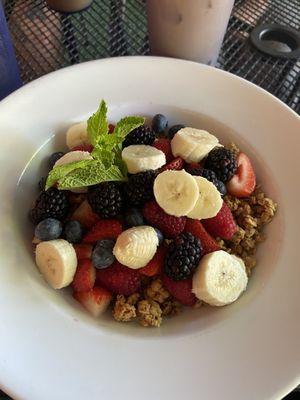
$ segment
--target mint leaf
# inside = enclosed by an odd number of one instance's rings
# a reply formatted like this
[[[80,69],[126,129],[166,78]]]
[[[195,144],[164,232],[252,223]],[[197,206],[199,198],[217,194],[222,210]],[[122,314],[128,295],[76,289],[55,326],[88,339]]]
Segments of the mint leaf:
[[[103,165],[101,161],[97,160],[90,160],[90,164],[86,165],[84,169],[78,170],[73,171],[59,181],[58,189],[68,189],[81,187],[93,185],[103,182],[110,181],[125,181],[126,177],[122,173],[118,167],[112,164],[108,169]]]
[[[47,178],[46,184],[45,186],[45,190],[49,189],[52,186],[59,180],[63,178],[72,171],[84,168],[91,160],[80,160],[82,161],[78,161],[63,165],[55,167],[51,170]]]
[[[114,151],[109,148],[105,148],[102,146],[99,145],[95,146],[93,150],[92,155],[95,159],[99,160],[107,167],[108,167],[114,163],[115,156]]]
[[[107,135],[108,133],[107,111],[107,107],[105,102],[106,101],[102,100],[98,109],[88,120],[87,123],[87,132],[90,143],[94,146],[98,145],[99,140],[102,135]]]
[[[122,142],[129,133],[134,129],[144,124],[145,120],[145,118],[141,117],[130,116],[128,117],[122,118],[117,124],[115,128],[114,132],[111,136],[115,137],[118,144]]]

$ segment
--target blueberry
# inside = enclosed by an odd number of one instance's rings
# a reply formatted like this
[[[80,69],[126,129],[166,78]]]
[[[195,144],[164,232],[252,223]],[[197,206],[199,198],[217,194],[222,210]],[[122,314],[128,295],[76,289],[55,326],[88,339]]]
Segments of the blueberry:
[[[160,245],[163,241],[164,239],[164,237],[161,231],[154,227],[155,231],[156,231],[159,242]]]
[[[185,126],[181,124],[176,124],[178,125],[175,125],[171,127],[170,128],[168,132],[168,135],[169,139],[172,139],[174,136],[180,129],[185,128]]]
[[[95,268],[101,269],[109,266],[114,262],[115,258],[113,254],[113,249],[115,242],[116,241],[108,239],[98,240],[97,242],[92,253],[92,262]]]
[[[53,240],[59,238],[62,232],[62,224],[59,220],[52,218],[47,218],[38,223],[38,224],[35,229],[35,237],[40,240],[43,241]]]
[[[42,177],[38,183],[38,187],[42,192],[45,188],[47,177]]]
[[[78,243],[81,241],[83,234],[83,228],[80,222],[75,220],[71,220],[71,221],[66,222],[65,227],[64,225],[63,235],[66,240],[71,243]]]
[[[52,154],[49,158],[49,166],[51,170],[58,159],[59,159],[66,153],[60,152],[56,152]]]
[[[152,123],[152,128],[156,133],[160,134],[164,132],[168,125],[168,121],[166,117],[164,115],[160,114],[156,114],[153,118]]]
[[[131,208],[127,210],[124,217],[125,219],[126,225],[129,227],[136,226],[140,226],[145,224],[143,216],[140,210],[136,208]]]

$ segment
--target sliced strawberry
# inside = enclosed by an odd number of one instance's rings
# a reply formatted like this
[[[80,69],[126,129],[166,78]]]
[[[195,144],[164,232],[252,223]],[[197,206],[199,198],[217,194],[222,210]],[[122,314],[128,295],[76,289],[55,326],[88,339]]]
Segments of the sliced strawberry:
[[[165,154],[166,158],[166,162],[169,163],[173,158],[171,147],[171,142],[169,139],[165,138],[160,138],[156,140],[155,140],[152,146],[160,150]]]
[[[161,171],[170,170],[179,170],[183,169],[184,165],[184,160],[180,157],[178,157],[172,160],[172,161],[161,168]]]
[[[92,244],[99,240],[104,239],[115,239],[120,235],[122,231],[122,227],[121,223],[117,220],[109,219],[105,220],[99,220],[90,230],[84,237],[83,239],[83,243],[92,243]]]
[[[236,173],[229,181],[226,185],[228,192],[232,195],[240,198],[243,197],[247,197],[251,195],[255,189],[256,183],[256,179],[254,170],[251,164],[250,160],[247,155],[243,153],[239,153],[237,160],[238,168]]]
[[[128,295],[132,294],[140,289],[141,280],[141,276],[136,270],[128,268],[119,263],[120,262],[115,261],[113,265],[109,267],[102,269],[98,269],[96,273],[96,282],[101,285],[105,287],[113,293],[118,294]]]
[[[216,216],[212,218],[201,220],[204,227],[207,231],[209,233],[214,237],[219,237],[223,239],[231,239],[234,234],[238,229],[230,209],[224,200],[223,202],[222,208]]]
[[[90,154],[93,150],[93,146],[90,144],[81,144],[83,145],[74,146],[76,147],[72,148],[72,151],[83,151],[90,152]]]
[[[190,233],[199,239],[200,239],[202,246],[203,250],[202,251],[202,255],[216,251],[221,249],[217,243],[209,234],[205,229],[199,220],[191,219],[187,219],[185,227],[185,231]]]
[[[164,263],[166,253],[166,249],[164,246],[160,246],[152,259],[145,267],[138,269],[138,272],[142,274],[143,275],[151,277],[160,274],[162,270]]]
[[[93,287],[95,283],[96,276],[96,272],[94,267],[90,259],[82,259],[77,262],[79,263],[78,264],[77,269],[73,279],[72,286],[74,290],[78,292],[91,290]]]
[[[108,128],[109,126],[109,134],[112,134],[114,132],[115,126],[114,124],[109,124]]]
[[[72,214],[70,219],[79,221],[85,228],[90,228],[99,220],[99,216],[93,212],[87,200],[84,200],[79,206]]]
[[[180,281],[174,281],[167,276],[163,274],[162,280],[165,287],[173,297],[177,300],[182,304],[186,306],[193,306],[196,302],[197,299],[192,291],[192,279],[188,279]]]
[[[81,244],[74,244],[73,246],[75,250],[76,254],[78,260],[87,259],[85,258],[90,259],[92,254],[92,249],[93,249],[92,245],[88,244],[84,244],[80,243]]]
[[[73,293],[73,297],[80,303],[95,317],[97,317],[104,312],[107,308],[111,300],[112,296],[110,292],[105,289],[101,287],[95,287],[89,291],[75,292]]]

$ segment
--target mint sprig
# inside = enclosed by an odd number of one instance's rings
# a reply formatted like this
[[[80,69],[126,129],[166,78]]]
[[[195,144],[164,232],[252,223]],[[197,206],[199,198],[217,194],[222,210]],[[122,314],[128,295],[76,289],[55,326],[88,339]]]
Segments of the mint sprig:
[[[82,161],[78,161],[63,165],[59,166],[53,168],[48,175],[45,187],[45,191],[46,190],[48,189],[67,175],[75,170],[80,170],[89,164],[88,163],[92,160],[80,160]]]
[[[90,143],[94,146],[96,146],[99,142],[100,137],[103,135],[107,135],[108,133],[107,111],[107,107],[105,102],[106,101],[102,100],[98,109],[88,120],[87,123],[87,132]]]
[[[87,125],[87,132],[89,140],[94,148],[91,154],[93,159],[79,161],[56,167],[49,173],[46,183],[46,190],[56,183],[58,184],[58,188],[63,190],[93,185],[107,181],[123,181],[127,179],[127,170],[126,165],[122,159],[122,143],[126,136],[134,129],[144,124],[145,118],[131,116],[123,118],[118,122],[113,133],[109,134],[107,115],[107,107],[105,101],[102,100],[98,109],[88,120]]]
[[[100,160],[90,160],[89,164],[83,169],[73,171],[59,181],[58,188],[63,190],[93,185],[103,182],[110,181],[124,181],[125,177],[117,166],[113,165],[106,169]]]

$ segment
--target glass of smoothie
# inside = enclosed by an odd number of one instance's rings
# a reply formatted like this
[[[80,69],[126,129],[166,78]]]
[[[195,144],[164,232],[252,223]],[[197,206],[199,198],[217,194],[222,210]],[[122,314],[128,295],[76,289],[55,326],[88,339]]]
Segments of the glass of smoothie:
[[[174,57],[191,60],[215,66],[235,0],[147,0],[148,29],[151,52],[154,55]]]

